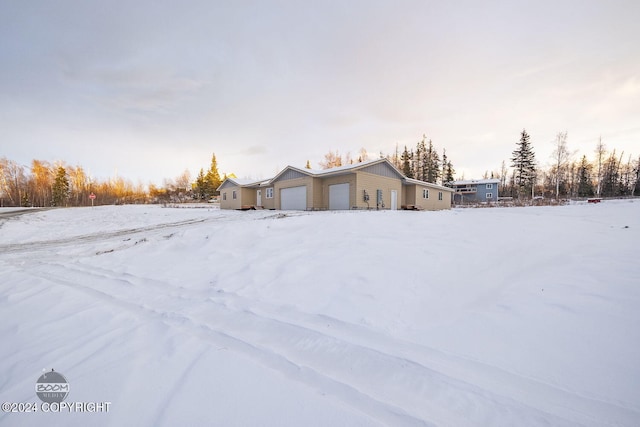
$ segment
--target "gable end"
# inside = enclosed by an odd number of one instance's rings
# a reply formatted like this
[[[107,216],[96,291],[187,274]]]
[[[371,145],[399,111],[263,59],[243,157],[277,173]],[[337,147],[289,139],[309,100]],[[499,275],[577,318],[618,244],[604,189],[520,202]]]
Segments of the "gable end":
[[[227,180],[217,189],[219,190],[234,187],[238,187],[238,185],[232,181],[231,180]]]
[[[276,179],[277,181],[288,180],[307,177],[308,175],[304,174],[293,169],[288,169],[283,173]]]
[[[360,169],[360,171],[390,178],[404,178],[397,171],[386,162],[382,162]]]

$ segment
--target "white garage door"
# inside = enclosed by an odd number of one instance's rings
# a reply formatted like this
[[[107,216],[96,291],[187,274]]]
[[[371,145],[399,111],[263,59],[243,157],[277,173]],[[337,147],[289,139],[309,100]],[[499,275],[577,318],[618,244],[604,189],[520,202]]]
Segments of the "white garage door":
[[[281,197],[281,210],[307,210],[307,191],[306,186],[300,186],[298,187],[294,187],[282,189],[280,193]]]
[[[337,184],[329,186],[329,210],[349,210],[349,183],[345,183],[343,184]]]

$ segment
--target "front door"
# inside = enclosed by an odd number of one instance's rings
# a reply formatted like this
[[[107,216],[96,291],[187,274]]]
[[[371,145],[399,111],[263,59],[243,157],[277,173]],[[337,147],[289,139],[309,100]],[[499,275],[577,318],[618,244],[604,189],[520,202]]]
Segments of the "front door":
[[[397,191],[395,190],[391,190],[391,210],[396,210],[398,209],[397,204]]]
[[[262,206],[261,190],[259,188],[257,191],[257,197],[256,206]]]

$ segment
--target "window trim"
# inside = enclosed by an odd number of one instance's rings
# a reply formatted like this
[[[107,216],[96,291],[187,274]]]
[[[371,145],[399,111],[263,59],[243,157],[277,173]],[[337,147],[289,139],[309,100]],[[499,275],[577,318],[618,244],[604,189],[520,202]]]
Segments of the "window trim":
[[[423,188],[423,199],[429,199],[429,189]]]
[[[266,198],[269,199],[273,198],[273,187],[268,187],[270,188],[266,188],[265,195]]]
[[[493,193],[492,192],[486,193],[485,199],[486,198],[487,199],[493,199]]]
[[[232,199],[235,200],[237,199],[237,192],[238,191],[234,190],[232,192]]]

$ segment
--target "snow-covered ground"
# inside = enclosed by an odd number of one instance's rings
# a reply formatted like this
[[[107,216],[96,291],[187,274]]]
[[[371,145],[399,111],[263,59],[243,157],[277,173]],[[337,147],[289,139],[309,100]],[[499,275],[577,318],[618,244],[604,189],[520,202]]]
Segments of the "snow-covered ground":
[[[66,402],[111,402],[109,413],[0,413],[0,425],[138,425],[239,425],[317,426],[387,425],[502,426],[545,425],[640,426],[640,200],[557,207],[472,209],[431,212],[240,212],[211,209],[174,209],[155,206],[123,206],[48,210],[0,219],[0,402],[39,402],[33,387],[44,368],[64,374],[71,388]]]

